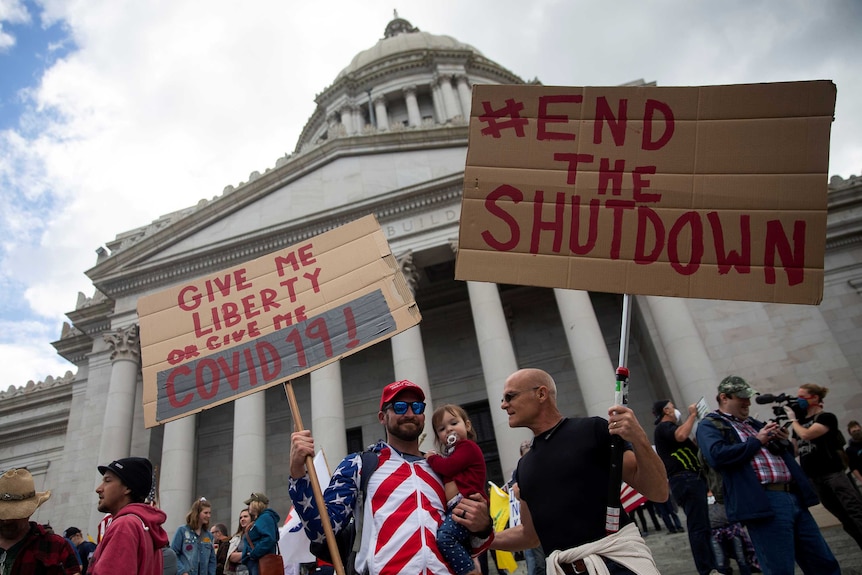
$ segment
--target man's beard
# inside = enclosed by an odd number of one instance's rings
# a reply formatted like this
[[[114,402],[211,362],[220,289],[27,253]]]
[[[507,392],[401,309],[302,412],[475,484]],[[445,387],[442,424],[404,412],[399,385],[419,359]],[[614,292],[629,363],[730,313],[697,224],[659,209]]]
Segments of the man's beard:
[[[8,540],[13,540],[19,537],[24,533],[29,530],[29,519],[23,520],[8,520],[0,521],[0,536]]]
[[[423,430],[418,420],[416,419],[401,421],[402,425],[411,421],[416,425],[413,430],[406,429],[396,423],[387,424],[387,432],[391,435],[403,441],[416,441],[421,434]]]

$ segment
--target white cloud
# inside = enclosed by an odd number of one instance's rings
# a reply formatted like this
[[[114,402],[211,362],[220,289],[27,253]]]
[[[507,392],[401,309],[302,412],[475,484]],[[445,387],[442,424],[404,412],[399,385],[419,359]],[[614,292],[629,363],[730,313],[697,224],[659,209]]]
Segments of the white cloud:
[[[246,180],[251,171],[262,172],[293,147],[314,106],[314,99],[358,53],[379,40],[394,8],[421,30],[457,37],[527,80],[537,77],[546,84],[613,85],[641,78],[666,86],[829,78],[839,85],[831,170],[845,177],[862,169],[862,81],[858,80],[858,56],[862,51],[860,5],[849,0],[824,3],[731,0],[721,3],[621,0],[617,2],[492,0],[472,2],[447,0],[292,3],[265,0],[231,1],[159,0],[143,3],[108,0],[43,0],[42,27],[61,22],[78,48],[50,65],[39,83],[25,93],[29,106],[19,130],[0,134],[0,284],[20,287],[15,299],[30,307],[15,317],[42,322],[45,336],[26,349],[3,347],[26,361],[29,374],[3,372],[21,382],[50,374],[57,357],[45,342],[58,338],[63,314],[73,308],[78,290],[91,297],[92,287],[82,272],[95,264],[95,249],[123,231],[145,225],[159,216],[219,195],[225,186]],[[0,0],[0,24],[22,18],[23,4],[16,0]],[[12,332],[30,328],[6,325]]]

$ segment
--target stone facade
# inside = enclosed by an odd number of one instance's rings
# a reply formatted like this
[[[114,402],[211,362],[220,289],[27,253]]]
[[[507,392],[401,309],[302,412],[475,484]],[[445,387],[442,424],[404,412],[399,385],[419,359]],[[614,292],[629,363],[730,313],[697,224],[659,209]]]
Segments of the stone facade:
[[[55,496],[38,511],[37,519],[62,527],[74,524],[95,534],[97,465],[128,454],[147,456],[158,465],[169,532],[176,528],[194,497],[206,496],[214,505],[214,521],[233,525],[241,502],[251,490],[266,491],[281,517],[286,516],[289,436],[294,424],[281,386],[150,430],[143,425],[141,376],[133,336],[138,298],[290,245],[372,212],[376,215],[395,255],[403,261],[424,320],[417,329],[338,361],[336,389],[315,381],[314,390],[325,389],[322,400],[312,401],[312,373],[293,382],[304,424],[315,432],[314,421],[332,421],[336,437],[325,450],[331,467],[346,453],[381,437],[376,408],[381,385],[405,376],[427,384],[433,404],[464,404],[479,429],[491,479],[501,483],[511,473],[522,433],[499,424],[500,384],[491,373],[500,365],[546,368],[558,382],[561,410],[569,415],[593,415],[613,399],[613,368],[618,358],[622,295],[591,293],[578,308],[597,321],[591,338],[606,355],[595,378],[572,349],[567,325],[587,330],[560,305],[566,295],[549,289],[507,285],[493,286],[500,303],[477,300],[482,287],[452,279],[457,241],[471,86],[477,83],[524,83],[519,78],[461,41],[420,31],[397,17],[377,45],[357,56],[316,99],[317,105],[292,154],[217,197],[121,234],[99,251],[96,266],[88,271],[95,295],[80,297],[54,348],[78,367],[76,373],[0,393],[0,468],[29,465],[41,488],[53,489]],[[832,388],[827,404],[843,424],[862,415],[862,177],[830,181],[825,294],[821,306],[635,297],[627,361],[631,371],[630,404],[651,434],[651,403],[665,396],[684,406],[703,396],[713,406],[717,379],[733,372],[746,378],[764,393],[794,392],[799,383],[813,381]],[[486,342],[480,335],[499,311],[499,342]],[[760,417],[772,416],[768,406],[760,406]]]

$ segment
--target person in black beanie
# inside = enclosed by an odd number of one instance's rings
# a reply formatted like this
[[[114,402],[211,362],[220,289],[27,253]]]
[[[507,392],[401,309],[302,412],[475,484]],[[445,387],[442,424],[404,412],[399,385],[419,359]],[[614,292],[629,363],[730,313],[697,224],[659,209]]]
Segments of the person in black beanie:
[[[167,518],[164,512],[145,503],[153,487],[153,468],[149,460],[137,456],[115,460],[106,466],[99,466],[98,471],[104,477],[95,492],[99,495],[98,511],[112,514],[112,520],[90,563],[89,570],[90,575],[104,575],[116,573],[147,575],[163,575],[163,559],[162,550],[168,543],[167,534],[161,526]]]

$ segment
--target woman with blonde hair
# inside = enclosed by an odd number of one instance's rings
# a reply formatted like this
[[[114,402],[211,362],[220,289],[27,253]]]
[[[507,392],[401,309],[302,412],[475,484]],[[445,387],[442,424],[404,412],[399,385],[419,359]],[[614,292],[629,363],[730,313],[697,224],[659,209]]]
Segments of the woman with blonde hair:
[[[277,552],[279,536],[278,525],[280,518],[276,512],[268,507],[269,500],[263,493],[253,493],[245,502],[249,506],[248,510],[253,522],[243,537],[244,547],[242,554],[242,562],[248,569],[251,575],[259,575],[259,560],[265,555]]]
[[[202,497],[195,501],[186,516],[186,524],[178,528],[172,541],[171,547],[177,556],[178,568],[178,575],[215,575],[216,569],[216,556],[211,534],[209,530],[209,524],[211,516],[211,505],[206,498]]]

